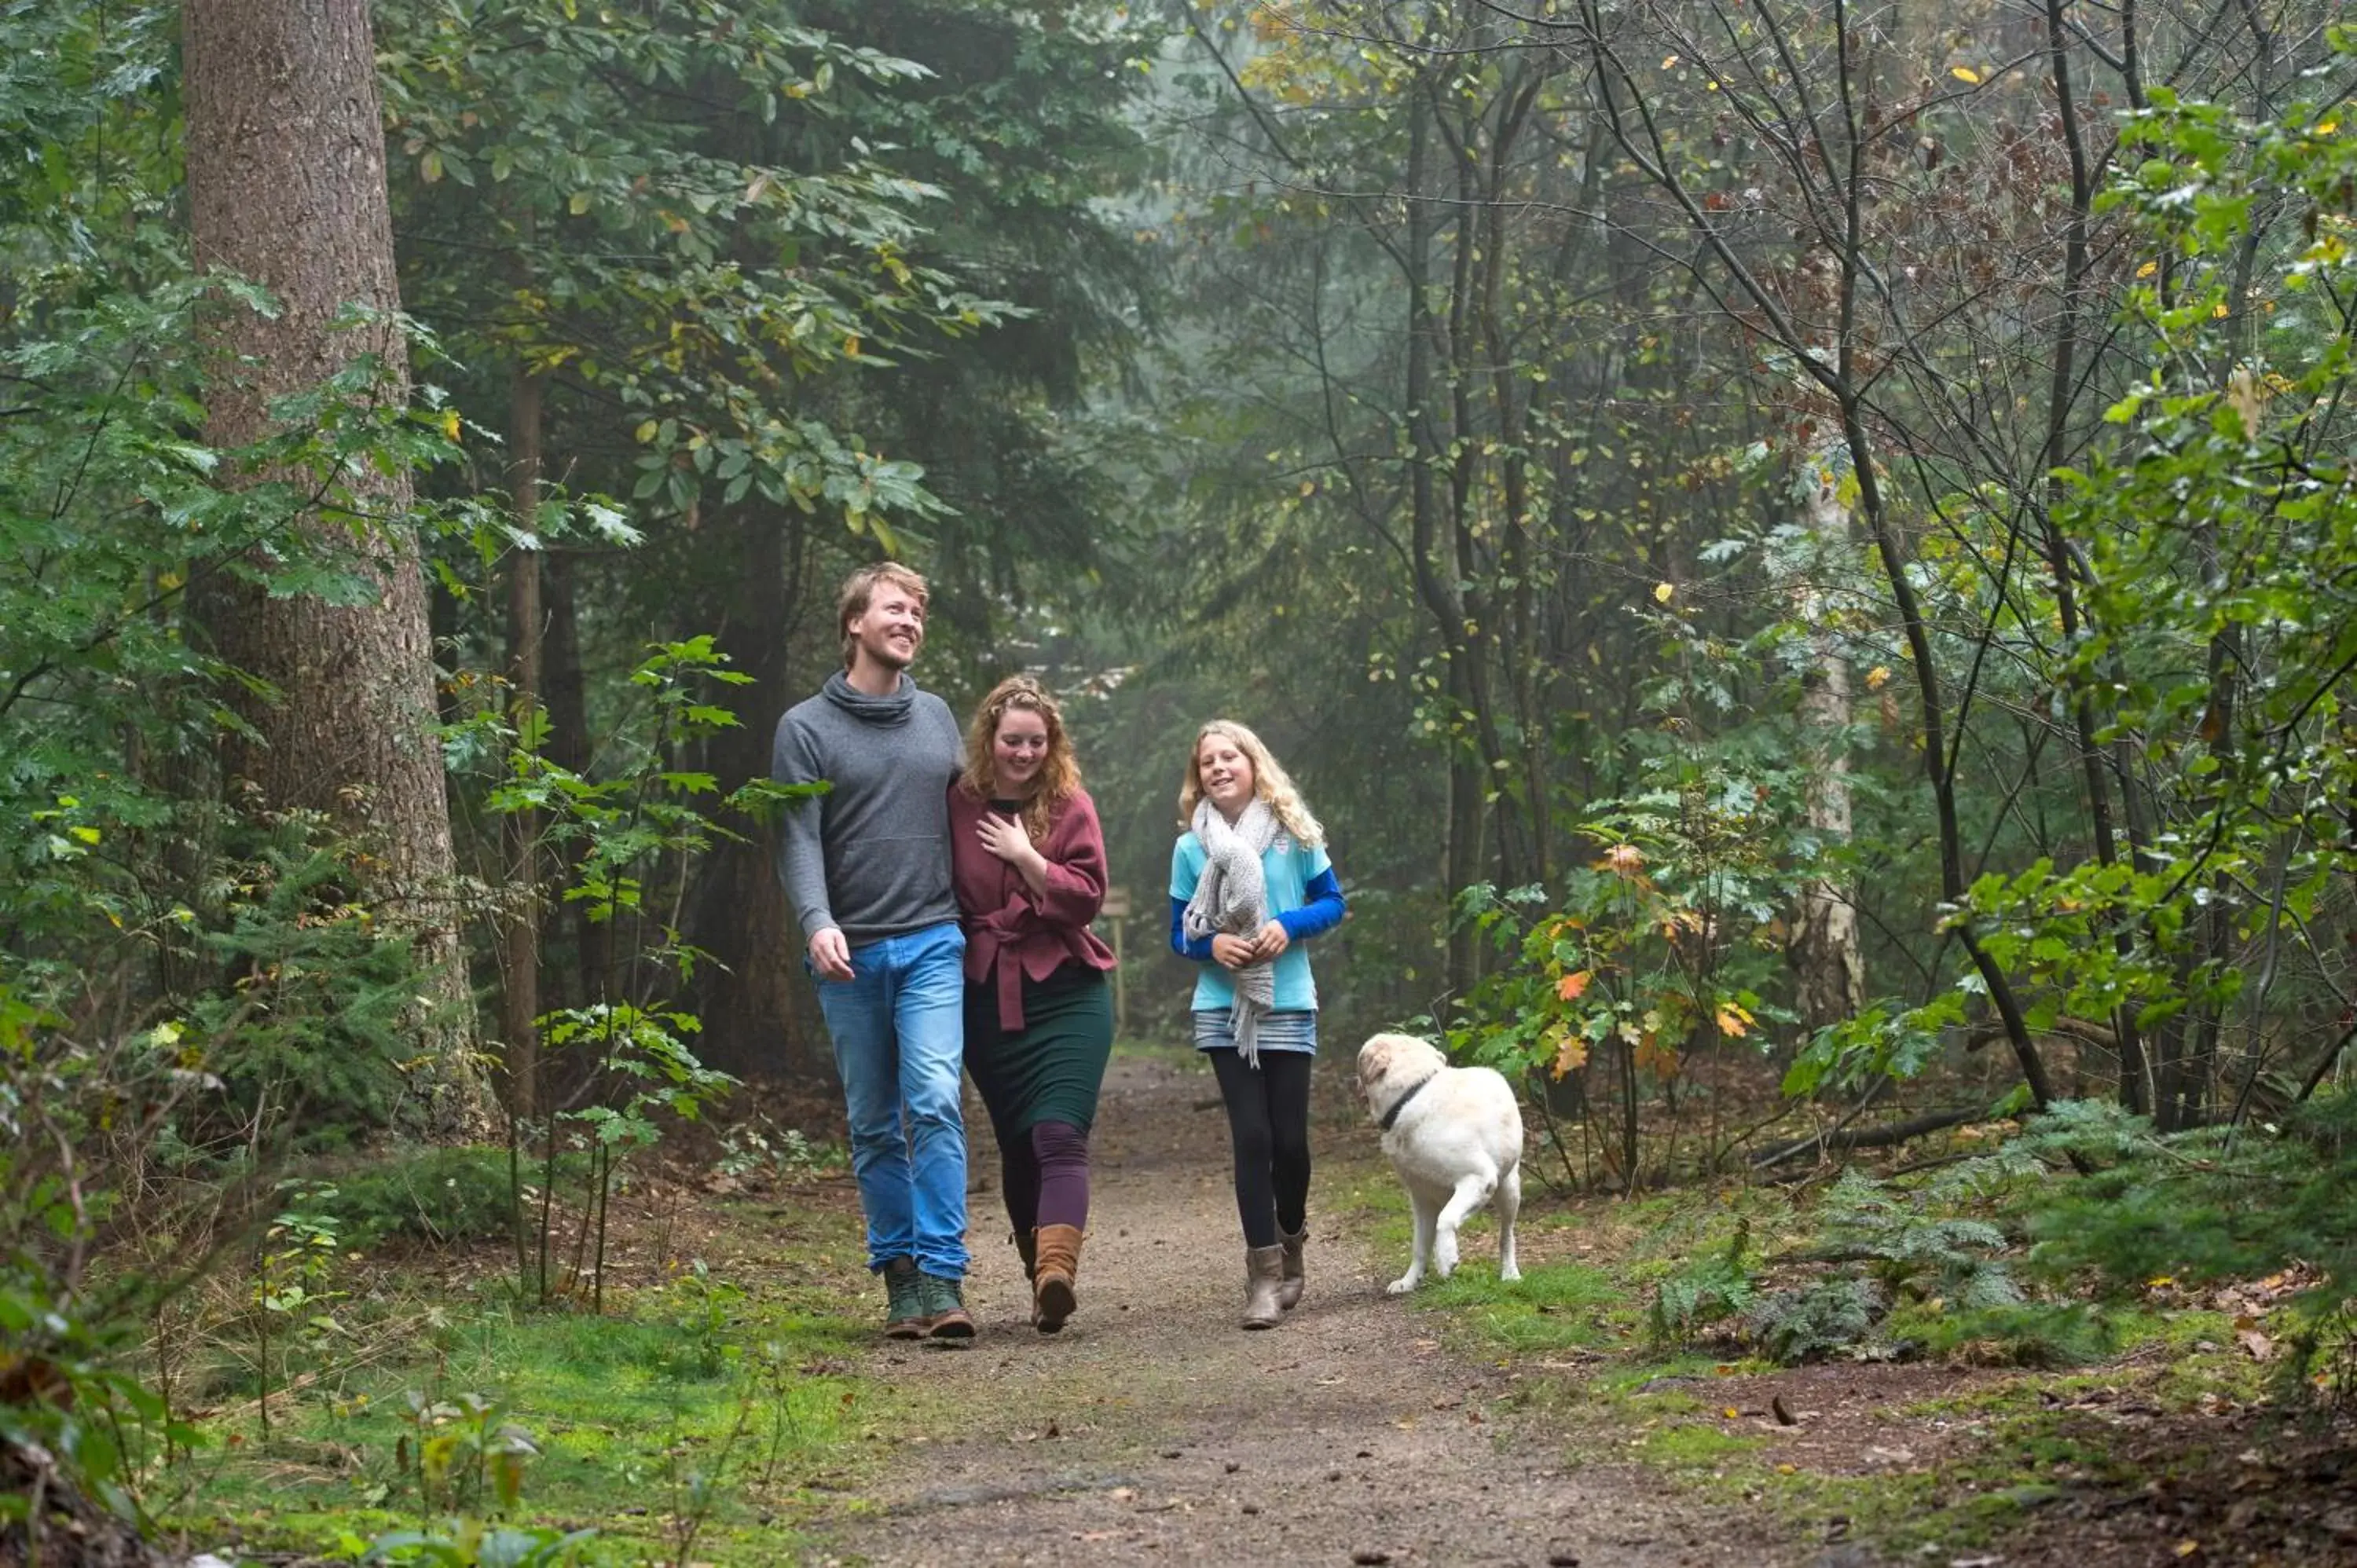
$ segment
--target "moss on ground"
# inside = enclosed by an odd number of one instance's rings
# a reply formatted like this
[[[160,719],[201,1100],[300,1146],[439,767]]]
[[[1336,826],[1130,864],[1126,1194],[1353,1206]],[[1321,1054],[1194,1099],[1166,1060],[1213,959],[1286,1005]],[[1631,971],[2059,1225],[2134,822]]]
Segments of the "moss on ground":
[[[1889,1330],[1924,1361],[1966,1378],[1975,1369],[2010,1368],[1995,1380],[1880,1413],[1900,1420],[1942,1418],[1963,1428],[1958,1452],[1937,1467],[1900,1462],[1869,1474],[1829,1473],[1781,1459],[1780,1448],[1714,1396],[1719,1380],[1773,1378],[1779,1368],[1717,1347],[1662,1345],[1647,1337],[1646,1305],[1660,1281],[1731,1240],[1743,1225],[1754,1254],[1800,1246],[1808,1235],[1804,1216],[1780,1192],[1680,1190],[1615,1201],[1527,1195],[1520,1229],[1524,1276],[1517,1284],[1497,1280],[1487,1216],[1468,1226],[1456,1276],[1420,1287],[1413,1298],[1455,1348],[1510,1373],[1513,1388],[1503,1402],[1557,1436],[1574,1464],[1639,1464],[1701,1498],[1765,1509],[1807,1539],[1869,1541],[1886,1553],[2001,1546],[2006,1535],[2077,1488],[2130,1488],[2143,1482],[2115,1459],[2107,1429],[2074,1404],[2116,1395],[2125,1383],[2165,1412],[2264,1397],[2271,1371],[2235,1348],[2233,1319],[2217,1312],[2135,1306],[1967,1313],[1920,1303],[1893,1316]],[[1388,1170],[1377,1166],[1335,1192],[1383,1265],[1406,1258],[1410,1223],[1405,1198]]]
[[[856,1216],[780,1225],[770,1212],[724,1209],[716,1240],[760,1261],[740,1286],[683,1269],[662,1288],[608,1289],[605,1312],[520,1309],[500,1282],[454,1291],[446,1278],[392,1269],[371,1278],[367,1305],[347,1307],[350,1339],[391,1348],[361,1358],[320,1357],[311,1381],[273,1396],[271,1438],[264,1443],[250,1393],[195,1423],[210,1443],[172,1475],[184,1490],[165,1501],[167,1520],[199,1546],[348,1557],[390,1530],[420,1528],[455,1513],[565,1530],[593,1528],[615,1558],[673,1560],[692,1530],[695,1559],[715,1563],[772,1563],[793,1553],[804,1525],[847,1509],[903,1431],[953,1432],[958,1412],[931,1407],[925,1389],[856,1375],[881,1300],[834,1261],[856,1253]],[[511,1506],[500,1500],[496,1450],[521,1448],[521,1487]],[[241,1392],[235,1347],[220,1346],[228,1371],[199,1381]]]

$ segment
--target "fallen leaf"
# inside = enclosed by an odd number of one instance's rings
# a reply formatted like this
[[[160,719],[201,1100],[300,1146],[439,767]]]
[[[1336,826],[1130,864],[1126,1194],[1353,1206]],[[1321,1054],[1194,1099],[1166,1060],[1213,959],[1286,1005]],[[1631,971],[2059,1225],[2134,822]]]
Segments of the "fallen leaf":
[[[1979,73],[1968,67],[1957,66],[1951,68],[1951,76],[1967,84],[1978,85],[1982,80]]]

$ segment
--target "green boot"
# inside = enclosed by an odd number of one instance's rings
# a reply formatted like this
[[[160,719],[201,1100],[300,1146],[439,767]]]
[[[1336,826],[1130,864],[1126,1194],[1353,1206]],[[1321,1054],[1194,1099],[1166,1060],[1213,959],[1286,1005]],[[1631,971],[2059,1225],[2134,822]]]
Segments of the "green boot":
[[[974,1337],[977,1329],[962,1301],[962,1281],[921,1273],[918,1275],[920,1304],[925,1314],[926,1334],[934,1338],[963,1340]]]
[[[886,1337],[897,1339],[919,1339],[924,1337],[932,1326],[924,1303],[921,1276],[913,1258],[904,1257],[889,1261],[882,1272],[888,1293]]]

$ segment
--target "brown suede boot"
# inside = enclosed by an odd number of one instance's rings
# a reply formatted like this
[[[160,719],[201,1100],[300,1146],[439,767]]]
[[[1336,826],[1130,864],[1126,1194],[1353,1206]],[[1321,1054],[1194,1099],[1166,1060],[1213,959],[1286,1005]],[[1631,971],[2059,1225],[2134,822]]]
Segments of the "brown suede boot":
[[[1240,1326],[1246,1329],[1264,1329],[1275,1326],[1282,1321],[1283,1309],[1279,1304],[1283,1262],[1283,1248],[1280,1244],[1247,1250],[1247,1297]]]
[[[1301,1299],[1305,1284],[1304,1250],[1308,1232],[1306,1219],[1297,1232],[1286,1233],[1280,1230],[1280,1246],[1282,1252],[1282,1268],[1278,1296],[1279,1306],[1289,1312]]]
[[[1066,1225],[1043,1226],[1035,1232],[1034,1323],[1039,1333],[1056,1333],[1077,1308],[1076,1279],[1082,1233],[1078,1228]]]

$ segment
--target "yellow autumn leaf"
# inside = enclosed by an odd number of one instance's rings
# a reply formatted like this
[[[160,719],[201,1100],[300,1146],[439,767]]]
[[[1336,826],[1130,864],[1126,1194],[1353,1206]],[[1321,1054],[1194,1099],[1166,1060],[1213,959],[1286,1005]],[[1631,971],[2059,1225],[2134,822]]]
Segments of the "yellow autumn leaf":
[[[2201,1544],[2198,1540],[2188,1539],[2179,1541],[2175,1548],[2175,1555],[2180,1558],[2190,1557],[2201,1550]]]
[[[2137,268],[2136,276],[2140,279],[2149,277],[2155,274],[2158,270],[2158,262],[2147,261]]]
[[[1738,1016],[1736,1009],[1722,1007],[1716,1013],[1715,1021],[1720,1033],[1728,1038],[1741,1038],[1748,1033],[1745,1021]]]
[[[1728,1406],[1722,1409],[1723,1417],[1730,1420],[1738,1418],[1739,1412],[1738,1407]]]
[[[460,424],[459,416],[456,409],[444,411],[441,421],[441,427],[447,438],[455,442],[458,439]]]
[[[1978,85],[1983,78],[1975,70],[1965,66],[1956,66],[1952,68],[1950,74],[1955,79],[1967,84]]]
[[[1866,679],[1867,691],[1878,691],[1890,679],[1891,671],[1889,667],[1878,665],[1869,671]]]
[[[1557,984],[1559,1000],[1569,1002],[1577,1000],[1587,987],[1592,978],[1592,972],[1583,971],[1565,975]]]
[[[2334,134],[2337,130],[2337,121],[2328,120],[2316,126],[2316,134],[2319,135],[2329,135]]]
[[[1680,62],[1680,56],[1674,53],[1665,58],[1662,63],[1662,69],[1665,70],[1674,69]]]
[[[2223,301],[2214,305],[2212,313],[2213,318],[2222,319],[2228,317],[2230,313],[2229,307]]]
[[[1657,585],[1653,592],[1653,596],[1657,602],[1665,605],[1670,602],[1674,593],[1674,585],[1667,581]]]
[[[1566,1031],[1559,1042],[1551,1072],[1554,1079],[1560,1079],[1586,1064],[1588,1055],[1587,1043],[1580,1036]]]

